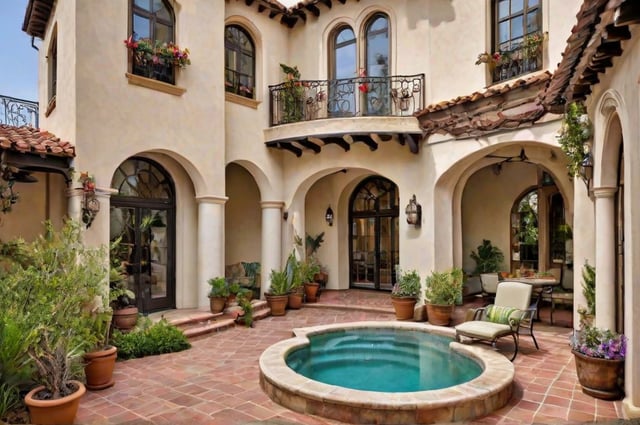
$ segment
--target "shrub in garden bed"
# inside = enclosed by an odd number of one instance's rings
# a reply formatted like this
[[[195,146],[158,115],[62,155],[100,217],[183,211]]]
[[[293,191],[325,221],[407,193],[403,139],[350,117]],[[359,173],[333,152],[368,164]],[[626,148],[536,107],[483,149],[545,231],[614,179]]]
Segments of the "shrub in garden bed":
[[[118,347],[118,359],[130,359],[153,355],[182,351],[191,347],[190,343],[184,334],[177,328],[164,320],[154,323],[148,318],[141,318],[138,323],[138,327],[129,333],[123,333],[116,330],[112,337],[112,344]]]

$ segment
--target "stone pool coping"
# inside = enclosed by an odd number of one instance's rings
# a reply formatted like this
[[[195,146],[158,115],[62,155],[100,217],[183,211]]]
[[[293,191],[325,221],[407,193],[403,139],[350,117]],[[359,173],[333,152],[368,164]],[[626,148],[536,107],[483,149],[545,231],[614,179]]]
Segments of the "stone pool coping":
[[[466,345],[455,342],[455,329],[412,322],[370,321],[297,328],[293,330],[294,337],[274,344],[263,352],[259,360],[261,387],[272,400],[297,412],[316,415],[352,423],[368,424],[372,423],[399,424],[415,423],[420,424],[468,420],[486,415],[504,406],[512,395],[515,372],[513,364],[504,356],[485,346],[479,345]],[[308,336],[339,330],[364,328],[413,330],[437,334],[452,338],[450,348],[476,361],[483,369],[481,375],[468,382],[446,389],[401,393],[390,393],[356,390],[331,385],[312,380],[297,373],[287,366],[285,359],[291,351],[309,344]]]

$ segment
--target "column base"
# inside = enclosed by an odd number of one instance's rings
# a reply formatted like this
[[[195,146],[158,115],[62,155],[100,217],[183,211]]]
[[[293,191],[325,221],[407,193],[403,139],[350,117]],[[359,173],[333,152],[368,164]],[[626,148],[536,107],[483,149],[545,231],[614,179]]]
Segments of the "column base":
[[[622,402],[623,412],[626,419],[640,418],[640,406],[633,405],[631,400],[630,397],[625,397]]]

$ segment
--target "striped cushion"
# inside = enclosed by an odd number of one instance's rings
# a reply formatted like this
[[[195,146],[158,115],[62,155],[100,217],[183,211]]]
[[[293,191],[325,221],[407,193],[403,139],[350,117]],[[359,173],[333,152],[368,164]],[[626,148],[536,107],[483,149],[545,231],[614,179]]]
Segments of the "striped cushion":
[[[519,318],[517,317],[511,317],[513,313],[519,312],[519,309],[511,307],[507,307],[492,305],[486,306],[486,319],[491,322],[509,325],[513,325],[516,324]]]

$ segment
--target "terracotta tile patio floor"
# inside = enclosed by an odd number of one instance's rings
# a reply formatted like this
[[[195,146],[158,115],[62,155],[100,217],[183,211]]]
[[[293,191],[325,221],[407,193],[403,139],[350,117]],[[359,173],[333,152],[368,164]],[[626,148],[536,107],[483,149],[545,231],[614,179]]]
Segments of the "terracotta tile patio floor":
[[[262,391],[259,385],[258,359],[263,350],[275,342],[290,337],[292,328],[332,323],[373,320],[395,320],[388,293],[360,290],[324,291],[316,304],[309,304],[298,310],[291,310],[283,317],[270,317],[256,322],[253,328],[237,326],[192,341],[193,348],[182,352],[118,362],[114,373],[116,384],[112,388],[85,394],[76,420],[76,424],[143,424],[282,425],[299,424],[316,425],[341,423],[320,417],[304,415],[287,409],[271,401]],[[540,322],[535,324],[535,334],[541,349],[536,350],[530,337],[522,336],[521,350],[515,361],[516,375],[514,396],[506,406],[491,415],[474,421],[483,424],[527,424],[538,423],[569,424],[611,421],[622,417],[621,403],[602,401],[583,394],[576,377],[574,360],[568,345],[571,321],[570,311],[555,311],[555,326],[550,326],[548,310],[542,309]],[[469,304],[479,304],[477,298],[456,308],[455,322],[459,322]]]

